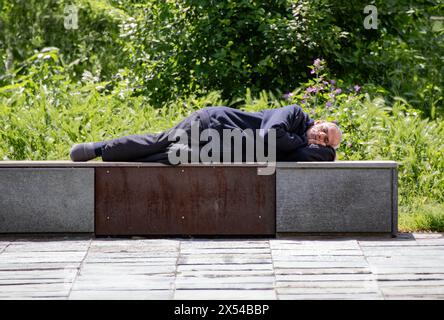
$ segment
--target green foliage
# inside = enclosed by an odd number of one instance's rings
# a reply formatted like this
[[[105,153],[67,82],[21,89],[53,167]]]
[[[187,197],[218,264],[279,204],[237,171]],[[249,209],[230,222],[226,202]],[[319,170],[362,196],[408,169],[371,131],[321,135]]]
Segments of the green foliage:
[[[363,25],[365,1],[359,5],[342,0],[284,1],[260,2],[247,0],[239,1],[176,0],[160,1],[153,0],[143,5],[144,13],[133,25],[130,38],[134,44],[132,60],[139,80],[137,84],[143,94],[153,97],[154,101],[162,101],[183,94],[221,90],[224,99],[242,96],[249,87],[256,93],[262,90],[288,91],[307,79],[306,65],[318,56],[330,62],[333,73],[348,82],[367,84],[366,88],[374,93],[383,92],[386,100],[391,103],[397,97],[401,97],[433,119],[444,112],[442,95],[444,66],[443,61],[444,53],[443,28],[436,27],[436,18],[443,17],[443,5],[438,1],[372,1],[378,9],[379,25],[377,30],[366,30]]]
[[[120,32],[119,24],[129,18],[123,11],[113,7],[105,0],[88,1],[84,0],[71,1],[67,0],[1,0],[0,5],[0,60],[6,62],[0,65],[0,85],[16,80],[10,76],[25,73],[27,69],[23,69],[23,65],[31,56],[47,47],[54,47],[59,49],[59,56],[64,73],[75,79],[79,79],[86,69],[100,77],[109,77],[128,65],[129,60],[125,52],[126,44],[119,38]],[[65,21],[65,6],[74,4],[79,8],[78,15],[78,29],[66,29],[64,25]],[[18,69],[22,69],[20,73],[14,72]]]
[[[419,1],[409,0],[377,0],[365,2],[360,6],[345,0],[336,0],[331,2],[332,14],[336,18],[334,23],[348,36],[341,39],[341,52],[336,58],[326,57],[330,63],[334,64],[333,69],[342,78],[348,78],[358,83],[365,84],[367,89],[374,93],[382,93],[387,101],[392,103],[396,97],[401,97],[409,102],[413,106],[423,112],[425,116],[433,118],[444,113],[444,102],[443,98],[444,78],[444,32],[443,24],[444,14],[444,3],[440,0]],[[366,30],[363,26],[363,7],[368,4],[374,4],[378,10],[378,30]]]
[[[340,36],[334,28],[327,28],[321,33],[319,29],[327,24],[330,19],[320,20],[321,15],[326,16],[326,8],[317,6],[319,1],[306,1],[301,5],[292,5],[291,1],[282,0],[267,2],[262,2],[247,0],[233,1],[181,0],[161,0],[148,2],[144,8],[144,14],[138,20],[129,36],[135,43],[133,59],[137,74],[142,75],[141,84],[144,95],[152,96],[157,100],[165,100],[180,94],[201,91],[221,90],[223,98],[232,98],[243,94],[247,88],[269,90],[273,89],[287,90],[297,85],[298,81],[306,75],[305,65],[318,53],[317,48],[323,44],[327,46]]]
[[[334,75],[349,84],[360,83],[372,94],[382,94],[387,103],[393,103],[400,96],[425,116],[433,118],[444,114],[443,97],[444,50],[443,27],[444,6],[440,0],[375,0],[357,3],[344,0],[278,0],[265,2],[249,0],[234,1],[198,0],[2,0],[0,4],[0,59],[6,62],[0,66],[0,85],[8,85],[15,80],[11,75],[31,56],[47,47],[58,47],[62,70],[74,81],[80,80],[85,71],[102,81],[111,83],[124,74],[135,94],[144,95],[155,105],[191,94],[203,94],[216,90],[226,99],[235,99],[243,96],[249,87],[255,95],[262,90],[282,92],[291,90],[309,78],[305,66],[316,58],[321,57],[328,61]],[[79,9],[79,30],[64,29],[65,5],[75,4]],[[366,30],[362,24],[366,15],[362,10],[369,4],[374,4],[378,9],[378,30]]]
[[[444,204],[436,203],[426,203],[420,202],[415,204],[407,206],[400,206],[399,225],[399,229],[401,230],[410,232],[419,230],[430,231],[440,231],[444,230]]]

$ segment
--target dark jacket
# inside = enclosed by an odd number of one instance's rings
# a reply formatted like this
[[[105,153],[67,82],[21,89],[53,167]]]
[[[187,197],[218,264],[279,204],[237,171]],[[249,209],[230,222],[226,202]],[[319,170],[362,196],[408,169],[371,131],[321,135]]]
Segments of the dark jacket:
[[[208,107],[201,110],[203,126],[203,128],[226,129],[233,129],[237,128],[242,130],[249,129],[255,130],[261,128],[265,138],[268,130],[272,129],[276,130],[276,146],[279,152],[290,152],[307,145],[306,130],[315,122],[309,116],[302,111],[301,107],[294,105],[290,105],[280,108],[262,110],[258,112],[247,112],[227,107]],[[206,119],[204,112],[209,116]]]
[[[286,162],[302,162],[323,161],[334,161],[336,157],[336,153],[334,149],[330,147],[325,147],[313,144],[309,145],[301,148],[282,156],[279,160],[278,158],[277,161]]]
[[[306,134],[307,129],[315,123],[307,114],[303,112],[301,107],[297,105],[290,105],[280,108],[262,110],[258,112],[247,112],[227,107],[208,107],[200,110],[201,117],[203,128],[212,128],[217,130],[228,129],[250,129],[254,130],[258,129],[262,129],[263,136],[266,140],[267,130],[272,129],[276,130],[276,161],[334,161],[335,157],[335,150],[330,147],[324,147],[316,145],[308,145]]]

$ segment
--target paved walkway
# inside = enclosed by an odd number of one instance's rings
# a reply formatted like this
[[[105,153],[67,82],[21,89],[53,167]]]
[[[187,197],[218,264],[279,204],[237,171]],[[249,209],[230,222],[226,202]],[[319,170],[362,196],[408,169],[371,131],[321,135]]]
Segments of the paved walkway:
[[[229,299],[444,299],[444,234],[402,234],[397,238],[335,238],[247,239],[213,240],[204,239],[104,239],[67,237],[63,238],[0,238],[0,299]]]

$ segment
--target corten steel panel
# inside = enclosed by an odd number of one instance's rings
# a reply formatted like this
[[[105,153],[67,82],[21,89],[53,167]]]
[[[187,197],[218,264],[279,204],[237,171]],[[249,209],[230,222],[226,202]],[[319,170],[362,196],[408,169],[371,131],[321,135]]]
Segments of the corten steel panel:
[[[209,167],[117,168],[96,168],[95,211],[95,232],[97,236],[104,235],[275,235],[275,175],[257,175],[257,167]]]

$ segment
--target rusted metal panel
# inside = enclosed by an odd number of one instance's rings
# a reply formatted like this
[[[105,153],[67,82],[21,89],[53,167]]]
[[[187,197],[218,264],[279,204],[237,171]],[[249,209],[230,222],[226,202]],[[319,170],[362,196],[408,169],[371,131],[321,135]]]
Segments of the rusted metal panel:
[[[275,175],[257,175],[257,167],[220,167],[204,166],[190,167],[179,166],[175,167],[119,167],[95,168],[95,232],[97,236],[110,235],[275,235]]]

